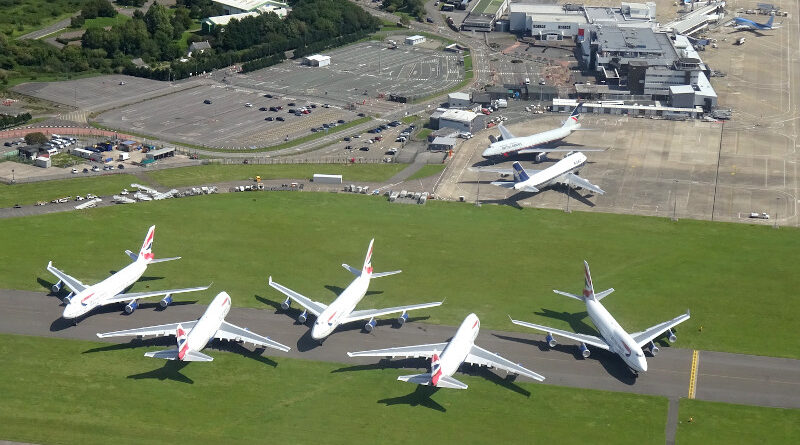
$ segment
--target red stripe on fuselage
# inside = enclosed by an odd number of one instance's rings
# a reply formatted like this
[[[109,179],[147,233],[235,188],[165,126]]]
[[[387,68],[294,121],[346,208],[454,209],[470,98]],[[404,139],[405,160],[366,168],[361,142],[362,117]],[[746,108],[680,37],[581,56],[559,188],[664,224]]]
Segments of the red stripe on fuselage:
[[[326,321],[329,322],[333,319],[337,312],[335,312],[329,317],[330,318]]]
[[[84,303],[90,298],[94,295],[95,295],[95,293],[91,293],[82,299],[81,301],[82,305]]]
[[[479,321],[480,320],[476,320],[472,327],[473,330],[477,325],[478,325]]]

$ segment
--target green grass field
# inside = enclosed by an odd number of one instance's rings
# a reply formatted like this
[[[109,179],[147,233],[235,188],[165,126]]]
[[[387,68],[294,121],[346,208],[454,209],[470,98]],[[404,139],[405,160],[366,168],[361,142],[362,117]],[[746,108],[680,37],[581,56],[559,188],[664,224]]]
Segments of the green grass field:
[[[231,181],[245,180],[260,175],[262,179],[310,179],[315,173],[332,174],[341,174],[344,181],[355,181],[378,182],[385,181],[408,166],[404,164],[279,164],[259,165],[255,164],[241,165],[210,165],[167,169],[148,172],[146,176],[156,183],[164,187],[179,187]]]
[[[665,398],[559,387],[530,383],[511,385],[501,378],[458,375],[470,387],[466,391],[440,390],[431,395],[428,388],[396,381],[396,377],[410,370],[394,369],[348,369],[351,365],[326,363],[207,350],[214,362],[181,364],[143,357],[144,351],[163,347],[140,347],[81,341],[0,335],[0,354],[3,358],[3,377],[0,381],[0,439],[35,443],[86,444],[125,444],[202,443],[351,444],[364,440],[421,443],[435,438],[436,443],[451,444],[520,443],[545,443],[574,444],[597,443],[599,435],[613,436],[615,444],[663,444],[667,402]]]
[[[130,188],[130,184],[137,181],[133,175],[123,174],[69,179],[9,185],[0,184],[0,207],[9,207],[15,204],[33,204],[39,201],[45,201],[49,203],[52,199],[68,196],[83,195],[90,193],[97,195],[106,195],[120,192],[124,188]]]
[[[531,209],[518,210],[507,206],[482,206],[431,201],[425,206],[396,205],[378,197],[303,192],[299,193],[251,193],[214,195],[21,218],[0,219],[5,252],[13,252],[13,261],[0,261],[0,280],[5,288],[47,290],[38,280],[54,280],[44,269],[48,260],[86,282],[96,282],[127,263],[122,250],[139,248],[148,225],[157,224],[155,256],[183,256],[183,260],[151,266],[147,274],[165,279],[136,284],[132,291],[143,290],[145,285],[167,288],[215,282],[213,289],[190,296],[206,302],[221,290],[228,290],[236,305],[267,308],[256,296],[278,301],[284,298],[265,284],[268,277],[327,304],[336,296],[324,286],[345,286],[353,279],[339,264],[361,264],[370,237],[376,238],[373,262],[376,271],[402,269],[401,275],[375,281],[362,307],[377,307],[446,298],[445,306],[424,312],[432,323],[458,325],[469,312],[478,313],[487,329],[524,330],[509,323],[507,313],[524,320],[592,333],[582,304],[552,293],[551,289],[579,292],[583,285],[582,259],[590,260],[596,289],[617,288],[603,303],[629,332],[638,331],[691,309],[693,317],[678,328],[678,347],[800,358],[800,338],[795,333],[800,311],[796,295],[800,280],[794,263],[800,244],[796,229],[684,220],[677,223],[661,218]],[[764,332],[782,341],[763,342]]]
[[[720,444],[792,444],[800,442],[800,410],[759,407],[681,399],[678,430],[675,443],[690,445]],[[692,422],[688,421],[691,416]]]
[[[407,181],[410,180],[425,178],[435,175],[437,175],[443,171],[446,166],[445,164],[429,164],[424,166],[419,170],[407,178]]]

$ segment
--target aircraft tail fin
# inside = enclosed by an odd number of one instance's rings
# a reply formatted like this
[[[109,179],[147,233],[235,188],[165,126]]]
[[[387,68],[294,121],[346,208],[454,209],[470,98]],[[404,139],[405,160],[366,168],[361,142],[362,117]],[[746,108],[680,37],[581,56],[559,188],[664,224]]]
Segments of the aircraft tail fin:
[[[363,265],[361,272],[361,276],[365,275],[369,277],[372,275],[373,269],[371,264],[371,260],[373,251],[374,237],[370,242],[366,256]]]
[[[580,125],[579,120],[581,115],[580,110],[584,104],[580,101],[571,113],[569,117],[564,123],[561,127],[579,127]]]
[[[775,15],[771,15],[767,22],[766,22],[765,26],[768,28],[772,28],[774,20]]]
[[[531,177],[526,173],[524,169],[518,161],[515,161],[513,165],[514,175],[514,181],[517,183],[527,181]]]
[[[139,258],[142,258],[149,262],[153,260],[152,246],[153,244],[154,238],[155,224],[149,228],[149,229],[145,238],[142,246],[139,253]]]
[[[184,360],[188,351],[189,346],[187,340],[188,334],[181,324],[178,324],[176,331],[176,336],[178,356],[178,360]]]
[[[584,260],[585,278],[585,285],[583,291],[583,295],[586,300],[596,300],[594,291],[593,284],[590,273],[588,262]]]

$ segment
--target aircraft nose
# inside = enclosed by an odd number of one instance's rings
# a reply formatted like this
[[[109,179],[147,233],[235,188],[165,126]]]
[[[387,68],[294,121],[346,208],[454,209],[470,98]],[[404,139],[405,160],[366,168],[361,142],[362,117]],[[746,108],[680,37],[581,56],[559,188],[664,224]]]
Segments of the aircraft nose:
[[[486,148],[482,153],[482,157],[486,159],[492,158],[491,157],[490,148]]]
[[[325,338],[326,337],[326,333],[321,329],[317,326],[312,327],[311,336],[314,340],[321,340]]]
[[[640,369],[638,370],[641,372],[646,372],[648,367],[647,364],[646,360],[644,358],[640,358],[637,363]]]

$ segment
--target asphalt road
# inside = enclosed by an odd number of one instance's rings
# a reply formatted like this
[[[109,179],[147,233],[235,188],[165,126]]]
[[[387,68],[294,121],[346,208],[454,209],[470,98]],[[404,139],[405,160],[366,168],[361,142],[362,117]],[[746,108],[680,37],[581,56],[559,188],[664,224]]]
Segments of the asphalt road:
[[[590,359],[580,359],[573,344],[560,345],[549,351],[540,335],[483,330],[476,340],[477,344],[546,376],[545,384],[665,396],[674,399],[687,396],[691,370],[692,350],[662,347],[659,356],[649,359],[649,371],[635,379],[619,358],[604,351],[593,349]],[[309,327],[295,322],[298,311],[290,309],[288,314],[278,309],[281,298],[266,285],[254,298],[264,303],[264,309],[232,308],[226,320],[292,347],[287,357],[342,363],[344,370],[356,372],[377,363],[381,366],[425,369],[428,365],[427,360],[417,359],[387,361],[370,358],[348,359],[346,352],[351,351],[447,341],[455,332],[455,327],[434,325],[418,322],[427,312],[418,310],[404,327],[398,329],[393,319],[381,321],[371,334],[363,333],[361,323],[353,323],[339,328],[321,346],[309,336]],[[95,334],[101,332],[196,319],[205,311],[205,305],[177,304],[161,312],[155,303],[145,305],[129,316],[122,315],[121,307],[111,306],[92,313],[76,326],[59,318],[63,309],[56,297],[40,292],[0,290],[0,332],[28,335],[100,341]],[[800,360],[795,360],[702,351],[699,355],[696,399],[775,407],[800,408]],[[130,345],[145,352],[147,346],[173,346],[172,338],[131,340]],[[226,348],[224,343],[214,343],[209,354],[214,355],[213,349]],[[108,339],[112,343],[126,343],[118,339]],[[233,295],[234,299],[245,297]]]

